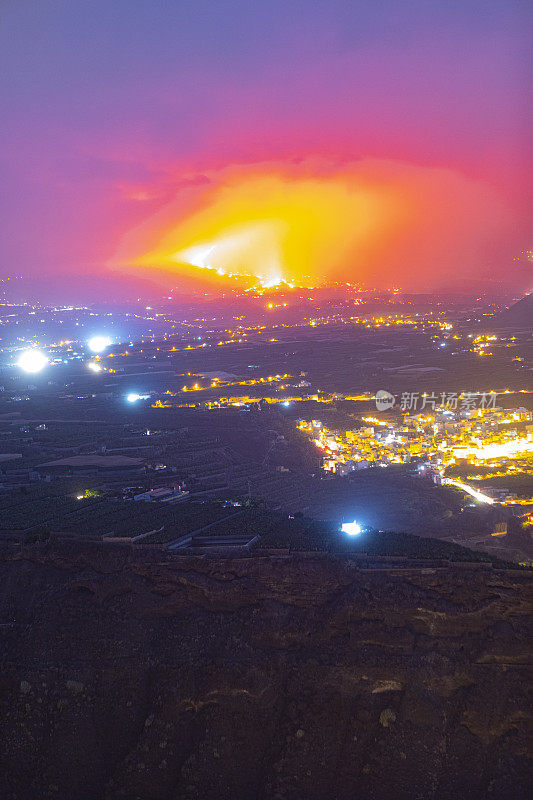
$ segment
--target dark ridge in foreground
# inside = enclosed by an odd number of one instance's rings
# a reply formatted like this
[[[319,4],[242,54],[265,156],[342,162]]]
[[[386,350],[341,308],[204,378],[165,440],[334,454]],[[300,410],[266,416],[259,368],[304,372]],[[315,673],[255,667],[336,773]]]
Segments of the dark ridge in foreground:
[[[0,550],[0,635],[1,639],[0,744],[5,800],[32,798],[160,800],[192,799],[263,800],[374,800],[526,798],[529,790],[526,735],[527,625],[532,583],[531,573],[476,564],[365,570],[346,557],[290,555],[234,559],[168,556],[157,549],[60,542],[21,547],[7,545]]]

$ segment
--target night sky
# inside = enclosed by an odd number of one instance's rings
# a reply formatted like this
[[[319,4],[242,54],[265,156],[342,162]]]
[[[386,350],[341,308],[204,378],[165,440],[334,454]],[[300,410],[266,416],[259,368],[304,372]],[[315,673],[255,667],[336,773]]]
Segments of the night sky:
[[[531,76],[532,4],[510,0],[390,0],[263,0],[3,0],[0,13],[1,274],[27,276],[60,300],[133,296],[145,279],[166,286],[179,285],[183,277],[225,281],[230,274],[272,285],[282,280],[308,285],[332,279],[415,289],[454,287],[460,291],[471,281],[494,288],[533,289],[530,260],[520,253],[531,248],[531,107],[526,90]]]

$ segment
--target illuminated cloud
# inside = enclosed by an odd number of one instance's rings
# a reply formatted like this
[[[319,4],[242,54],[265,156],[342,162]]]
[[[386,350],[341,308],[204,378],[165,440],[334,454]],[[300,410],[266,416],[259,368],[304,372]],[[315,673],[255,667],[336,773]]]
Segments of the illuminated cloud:
[[[505,253],[513,219],[490,185],[473,180],[451,170],[436,169],[383,160],[368,160],[337,165],[317,159],[291,164],[275,162],[227,168],[211,173],[207,184],[178,190],[174,199],[126,237],[114,265],[120,269],[167,282],[180,276],[235,280],[245,284],[275,285],[282,281],[305,287],[331,281],[361,281],[378,286],[400,285],[418,289],[433,288],[462,279],[479,279],[489,267],[488,252],[493,259]]]
[[[532,290],[531,265],[517,257],[531,246],[531,119],[527,100],[531,68],[532,3],[478,0],[444,3],[415,1],[254,2],[93,0],[89,2],[3,2],[0,49],[4,73],[11,77],[1,86],[0,167],[2,171],[0,271],[25,275],[20,297],[54,301],[136,297],[159,290],[159,286],[207,280],[220,286],[237,280],[175,259],[194,248],[212,247],[221,271],[286,277],[301,280],[357,278],[423,288],[476,275]],[[246,214],[231,207],[251,193]],[[125,273],[109,275],[111,261]]]

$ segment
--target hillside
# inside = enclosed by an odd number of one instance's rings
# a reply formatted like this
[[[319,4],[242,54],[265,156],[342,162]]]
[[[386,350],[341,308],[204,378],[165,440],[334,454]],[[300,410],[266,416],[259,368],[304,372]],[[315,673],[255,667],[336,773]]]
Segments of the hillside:
[[[533,329],[533,294],[528,294],[522,298],[508,309],[490,318],[491,327],[512,327]]]
[[[174,557],[154,548],[139,549],[79,541],[2,547],[0,551],[0,600],[1,670],[0,759],[3,765],[3,799],[37,798],[196,800],[305,800],[393,800],[526,798],[528,790],[526,755],[527,615],[530,610],[531,572],[501,570],[488,564],[367,570],[340,556],[324,554],[235,559]]]

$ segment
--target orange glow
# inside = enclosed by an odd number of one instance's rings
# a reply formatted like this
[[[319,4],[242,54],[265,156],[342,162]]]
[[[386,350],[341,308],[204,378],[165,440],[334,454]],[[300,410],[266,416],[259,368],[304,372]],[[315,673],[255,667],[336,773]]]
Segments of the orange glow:
[[[488,187],[469,181],[457,173],[383,161],[365,161],[336,167],[317,162],[291,167],[279,163],[227,168],[209,175],[209,183],[179,192],[179,196],[126,237],[114,264],[115,268],[168,282],[170,276],[206,280],[211,283],[269,287],[284,284],[311,287],[333,280],[363,280],[386,286],[401,279],[410,284],[436,271],[460,268],[464,249],[477,245],[479,225],[472,221],[472,207],[483,218],[498,212],[500,221],[506,217],[503,209],[495,207]]]

